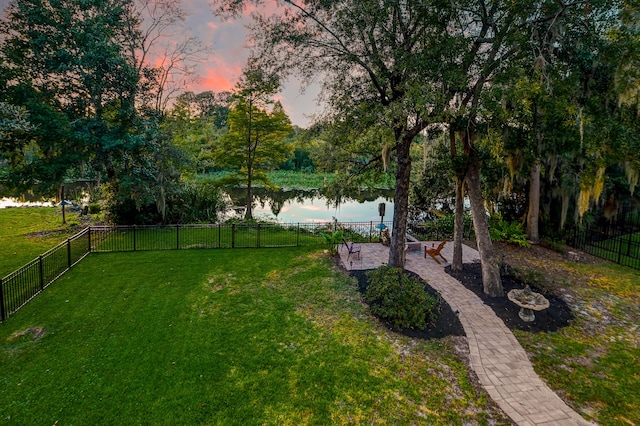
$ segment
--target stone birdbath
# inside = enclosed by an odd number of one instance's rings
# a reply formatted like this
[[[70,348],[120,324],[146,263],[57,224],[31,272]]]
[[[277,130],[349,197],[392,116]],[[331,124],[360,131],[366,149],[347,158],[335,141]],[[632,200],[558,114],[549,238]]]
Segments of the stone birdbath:
[[[519,316],[524,322],[530,322],[535,320],[535,311],[540,311],[549,307],[549,301],[542,294],[530,291],[531,290],[528,284],[524,289],[514,289],[508,292],[507,297],[514,303],[520,307]]]

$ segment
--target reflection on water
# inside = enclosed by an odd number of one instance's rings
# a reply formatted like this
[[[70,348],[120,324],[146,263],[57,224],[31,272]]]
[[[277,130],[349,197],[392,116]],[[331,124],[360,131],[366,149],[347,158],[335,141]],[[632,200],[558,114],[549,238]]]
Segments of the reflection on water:
[[[10,197],[0,196],[0,208],[15,207],[48,206],[55,206],[60,200],[60,192],[55,196],[47,197],[35,194],[30,190],[16,197],[12,196]],[[79,202],[84,198],[88,197],[87,192],[94,191],[98,183],[93,180],[77,180],[77,181],[66,183],[62,186],[64,193],[64,199]]]
[[[378,206],[383,201],[386,205],[385,222],[393,219],[393,190],[379,190],[361,191],[355,194],[341,195],[337,201],[322,194],[321,190],[290,190],[272,191],[261,188],[254,188],[253,214],[256,219],[269,220],[276,220],[287,223],[322,222],[331,221],[333,217],[342,222],[360,222],[379,221]],[[246,189],[240,188],[227,188],[225,192],[234,208],[235,217],[243,217],[246,200]]]
[[[0,209],[4,208],[13,207],[26,207],[41,206],[45,206],[49,207],[54,205],[54,201],[42,201],[40,198],[36,201],[27,200],[23,199],[9,198],[4,197],[0,199]]]
[[[292,223],[326,222],[332,221],[334,217],[341,222],[376,222],[380,220],[378,205],[384,202],[386,207],[385,221],[391,221],[393,217],[393,190],[364,190],[349,194],[341,194],[337,196],[328,196],[318,189],[303,190],[297,189],[274,191],[261,188],[254,188],[253,214],[256,219]],[[243,218],[246,202],[246,188],[226,188],[225,193],[228,198],[228,203],[234,207],[227,217]],[[37,197],[24,196],[20,199],[8,198],[0,198],[0,208],[11,206],[38,205],[55,205],[55,200],[47,201]],[[65,185],[65,194],[68,199],[77,199],[86,187],[86,182],[76,185]]]

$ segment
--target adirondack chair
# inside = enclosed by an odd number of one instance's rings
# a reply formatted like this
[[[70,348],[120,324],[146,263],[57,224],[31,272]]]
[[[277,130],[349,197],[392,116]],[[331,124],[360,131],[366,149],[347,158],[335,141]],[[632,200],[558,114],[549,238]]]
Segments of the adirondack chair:
[[[343,245],[347,248],[348,254],[347,261],[351,256],[352,255],[357,255],[359,260],[360,258],[361,246],[352,242],[350,243],[343,239]]]
[[[446,243],[446,241],[442,241],[438,246],[436,249],[435,244],[436,243],[432,243],[432,247],[430,248],[429,248],[425,246],[424,249],[424,258],[426,259],[428,254],[434,261],[435,261],[439,264],[441,264],[441,262],[435,257],[438,256],[444,260],[444,262],[448,262],[446,258],[445,258],[441,255],[441,251],[444,247]]]

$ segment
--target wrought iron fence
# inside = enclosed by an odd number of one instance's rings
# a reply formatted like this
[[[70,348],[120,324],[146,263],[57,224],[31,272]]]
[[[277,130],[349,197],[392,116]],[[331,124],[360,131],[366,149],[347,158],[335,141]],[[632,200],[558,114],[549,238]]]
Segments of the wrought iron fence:
[[[378,241],[380,229],[377,222],[334,222],[320,223],[274,224],[211,224],[156,226],[95,226],[89,227],[0,280],[0,322],[18,310],[91,252],[113,252],[226,248],[265,248],[274,247],[319,246],[327,243],[320,233],[332,233],[340,229],[348,241],[367,242]],[[386,222],[384,226],[391,226],[391,222]]]
[[[441,218],[421,222],[409,225],[409,232],[420,241],[432,241],[453,240],[454,234],[454,228],[455,218],[452,214]],[[475,239],[475,234],[471,217],[465,215],[464,220],[463,239]]]
[[[70,268],[84,258],[91,250],[92,243],[91,238],[91,230],[87,228],[63,242],[0,280],[0,321],[4,321],[7,317],[19,309],[47,287]]]
[[[320,233],[331,233],[342,229],[346,238],[351,241],[364,242],[378,241],[380,231],[377,222],[327,222],[317,223],[273,224],[269,223],[249,224],[244,223],[230,224],[204,224],[192,225],[91,227],[92,239],[101,241],[93,245],[92,252],[103,252],[166,250],[228,248],[254,248],[287,247],[320,245],[327,242]],[[392,225],[387,222],[386,226]]]
[[[592,222],[570,228],[567,233],[566,244],[571,247],[575,248],[598,257],[606,259],[622,265],[636,269],[640,269],[640,212],[630,208],[622,211],[612,219],[600,217]]]

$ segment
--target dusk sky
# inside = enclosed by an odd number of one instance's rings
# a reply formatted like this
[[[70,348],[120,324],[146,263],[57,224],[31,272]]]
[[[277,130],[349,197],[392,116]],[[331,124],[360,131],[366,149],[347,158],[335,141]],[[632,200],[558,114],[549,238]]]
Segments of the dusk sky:
[[[188,15],[187,26],[194,35],[198,37],[206,44],[213,46],[213,52],[198,68],[199,81],[187,89],[197,93],[210,90],[215,92],[230,90],[235,84],[242,71],[249,53],[245,46],[247,31],[244,26],[249,21],[226,20],[216,18],[208,1],[196,0],[183,0],[183,6]],[[317,112],[316,99],[318,92],[317,87],[312,87],[304,95],[300,94],[300,87],[296,80],[285,82],[283,92],[275,97],[282,103],[293,124],[306,128],[310,123],[308,116]],[[0,0],[0,8],[4,9],[9,4],[9,0]]]
[[[188,26],[202,41],[213,45],[213,53],[207,62],[202,64],[200,74],[201,78],[199,83],[191,87],[192,91],[199,92],[209,90],[218,91],[231,89],[236,82],[248,57],[248,50],[245,46],[247,31],[244,25],[250,21],[224,20],[214,16],[211,7],[207,1],[191,0],[183,0],[183,4],[189,15]],[[318,93],[318,87],[311,87],[304,95],[300,95],[300,86],[297,81],[292,80],[285,83],[283,92],[277,97],[282,103],[293,124],[303,127],[309,126],[309,119],[305,117],[318,111],[315,101]]]

